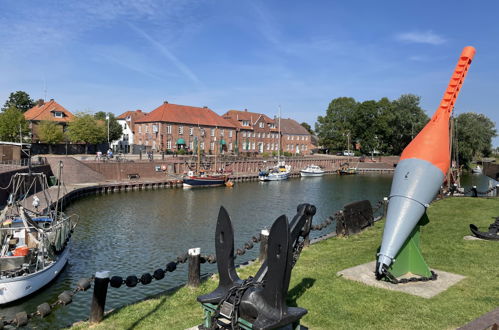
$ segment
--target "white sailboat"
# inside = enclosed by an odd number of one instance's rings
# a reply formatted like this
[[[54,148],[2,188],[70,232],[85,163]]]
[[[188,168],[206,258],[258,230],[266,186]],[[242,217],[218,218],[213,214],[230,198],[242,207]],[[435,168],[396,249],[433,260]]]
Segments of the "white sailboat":
[[[41,173],[16,173],[12,180],[13,191],[8,200],[8,204],[0,214],[0,305],[12,302],[34,293],[52,281],[61,271],[68,260],[70,238],[78,219],[74,216],[66,216],[56,205],[55,209],[51,209],[51,203],[48,198],[47,190],[48,186],[45,174]],[[41,189],[39,195],[43,195],[46,200],[45,209],[38,212],[39,198],[34,194],[33,203],[34,210],[28,210],[27,197],[37,188]]]
[[[277,165],[265,171],[261,171],[259,174],[259,181],[279,181],[288,179],[291,172],[291,166],[284,163],[286,162],[280,160],[280,149],[281,145],[280,141],[281,137],[281,109],[279,105],[279,116],[278,133],[279,139],[278,154]]]

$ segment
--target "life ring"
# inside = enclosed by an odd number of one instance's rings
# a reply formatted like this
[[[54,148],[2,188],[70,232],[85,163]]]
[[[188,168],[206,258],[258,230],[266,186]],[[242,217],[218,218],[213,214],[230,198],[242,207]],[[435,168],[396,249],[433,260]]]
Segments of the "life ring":
[[[162,165],[161,168],[163,171],[166,171],[167,167],[166,165]]]

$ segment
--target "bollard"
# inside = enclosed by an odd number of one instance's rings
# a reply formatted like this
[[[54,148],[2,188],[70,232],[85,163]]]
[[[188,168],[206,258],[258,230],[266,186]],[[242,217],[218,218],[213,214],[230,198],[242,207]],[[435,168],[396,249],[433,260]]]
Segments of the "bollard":
[[[474,197],[478,197],[477,187],[475,186],[473,186],[471,190],[472,195],[470,196]]]
[[[188,249],[189,262],[188,277],[188,281],[187,285],[191,287],[198,287],[200,284],[200,253],[201,249],[199,248]]]
[[[262,263],[266,260],[268,243],[269,232],[267,229],[263,229],[260,234],[260,248],[259,261]]]
[[[387,213],[388,201],[388,197],[384,197],[383,200],[383,218],[386,218]]]
[[[89,321],[92,323],[96,323],[101,322],[103,318],[105,305],[108,286],[110,279],[110,271],[102,271],[100,272],[96,272],[95,276],[93,296],[91,306],[90,317]]]
[[[495,196],[498,197],[499,197],[499,184],[497,184],[495,188]]]

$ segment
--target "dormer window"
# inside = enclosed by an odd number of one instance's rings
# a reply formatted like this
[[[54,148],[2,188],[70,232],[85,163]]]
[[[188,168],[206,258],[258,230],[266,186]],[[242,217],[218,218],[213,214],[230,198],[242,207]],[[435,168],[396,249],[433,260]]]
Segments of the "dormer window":
[[[242,123],[243,126],[250,126],[250,124],[249,120],[243,120]]]
[[[273,123],[269,123],[269,127],[271,128],[275,128],[275,124]]]
[[[54,112],[54,117],[57,118],[63,118],[64,115],[63,112],[59,111],[54,111],[53,114]]]
[[[264,122],[260,122],[259,125],[260,128],[264,128]]]

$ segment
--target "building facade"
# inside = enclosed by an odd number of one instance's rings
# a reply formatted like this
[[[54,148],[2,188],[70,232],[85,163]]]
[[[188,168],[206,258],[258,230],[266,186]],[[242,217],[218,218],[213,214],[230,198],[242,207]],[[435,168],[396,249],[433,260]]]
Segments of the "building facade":
[[[134,144],[142,146],[147,150],[174,152],[182,149],[193,153],[197,148],[197,144],[199,144],[200,150],[208,154],[232,153],[236,151],[236,127],[230,122],[218,115],[207,107],[195,107],[182,105],[172,104],[165,102],[163,104],[145,116],[135,122]]]
[[[133,111],[128,111],[122,114],[116,118],[118,122],[122,128],[122,135],[119,140],[111,142],[112,149],[118,152],[129,153],[132,151],[134,144],[135,122],[140,119],[146,116],[148,114],[140,110]]]
[[[50,101],[46,102],[42,100],[38,101],[36,106],[26,111],[24,114],[25,119],[28,121],[31,132],[31,138],[32,142],[44,142],[40,140],[40,126],[41,122],[46,121],[50,121],[55,122],[59,125],[60,129],[64,132],[66,130],[68,123],[74,119],[74,115],[69,111],[59,104],[53,99],[50,99]]]
[[[298,155],[299,154],[303,155],[307,155],[312,154],[314,148],[316,148],[313,144],[312,135],[302,126],[294,120],[289,118],[280,120],[281,129],[280,129],[282,138],[281,141],[281,149],[285,152],[287,152]]]
[[[275,120],[261,113],[250,112],[245,109],[244,111],[234,110],[227,111],[222,117],[233,123],[237,131],[238,151],[244,153],[255,153],[259,154],[277,152],[279,144],[279,135]]]

